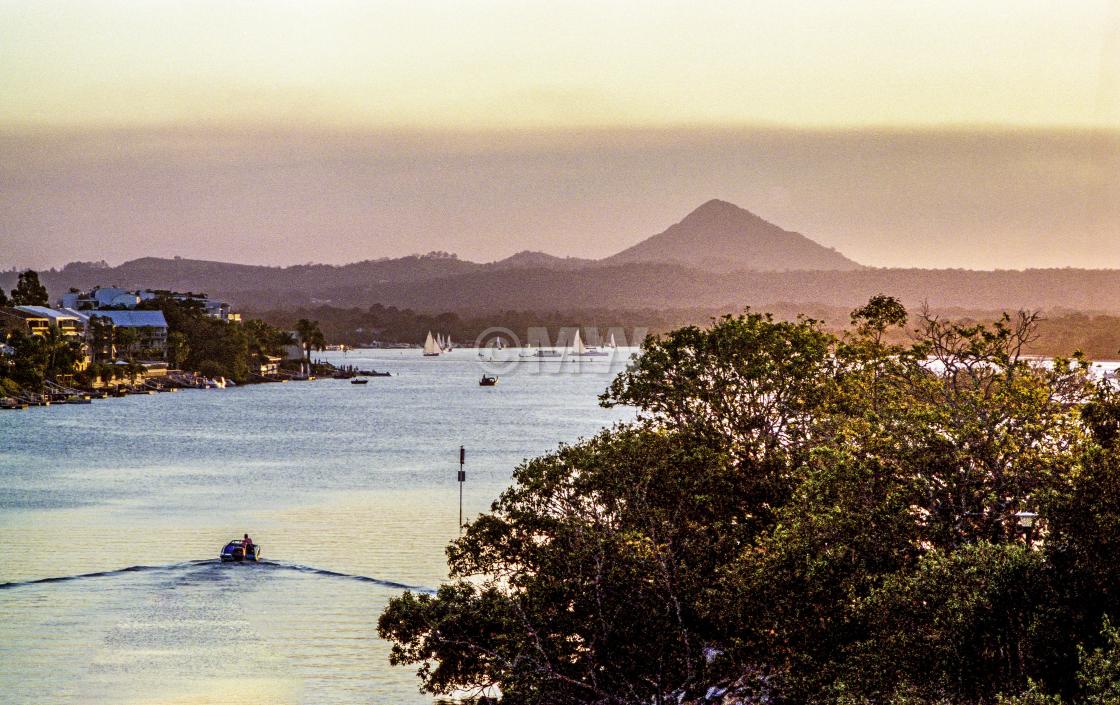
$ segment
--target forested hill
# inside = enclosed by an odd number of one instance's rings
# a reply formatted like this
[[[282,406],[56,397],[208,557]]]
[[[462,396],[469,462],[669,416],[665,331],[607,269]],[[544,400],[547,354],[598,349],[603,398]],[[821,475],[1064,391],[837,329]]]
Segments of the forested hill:
[[[982,271],[867,268],[800,234],[787,231],[729,202],[710,200],[664,231],[603,260],[557,257],[541,252],[522,252],[495,263],[474,263],[444,252],[339,265],[312,264],[274,267],[185,259],[139,258],[114,267],[99,263],[78,262],[40,274],[53,298],[73,287],[84,289],[97,285],[203,292],[226,299],[240,308],[269,309],[320,304],[363,307],[375,304],[433,312],[519,310],[730,308],[777,303],[858,306],[879,292],[889,292],[910,307],[926,303],[938,308],[990,309],[1021,308],[1120,312],[1120,270],[1051,269],[1018,271]],[[16,279],[16,271],[0,272],[0,286],[10,290]]]
[[[561,260],[564,265],[552,268],[482,265],[444,256],[422,256],[338,266],[309,265],[281,268],[185,260],[145,258],[114,267],[76,264],[40,273],[52,296],[59,296],[69,287],[87,288],[97,284],[199,291],[225,298],[241,308],[269,309],[327,303],[337,306],[368,306],[376,303],[431,312],[481,312],[507,310],[635,309],[640,308],[740,308],[745,305],[815,303],[855,307],[877,293],[890,292],[912,307],[926,302],[933,307],[973,309],[1059,308],[1120,313],[1120,270],[1045,269],[1014,271],[927,270],[921,269],[864,269],[843,271],[745,272],[716,273],[680,265],[643,263],[584,266]],[[14,287],[14,272],[0,274],[0,287]]]

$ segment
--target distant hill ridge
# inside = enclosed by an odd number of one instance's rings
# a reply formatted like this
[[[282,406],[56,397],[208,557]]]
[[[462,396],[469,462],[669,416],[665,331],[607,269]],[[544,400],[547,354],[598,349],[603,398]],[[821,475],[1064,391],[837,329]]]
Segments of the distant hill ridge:
[[[527,250],[493,263],[474,263],[443,252],[338,265],[313,264],[275,267],[187,259],[144,257],[113,267],[87,261],[40,273],[41,279],[55,298],[71,287],[86,289],[98,285],[204,292],[245,308],[284,308],[320,303],[364,308],[376,303],[424,311],[569,310],[577,308],[649,308],[720,307],[735,311],[747,305],[814,303],[855,307],[881,291],[899,296],[909,307],[928,302],[931,306],[992,309],[1061,308],[1120,313],[1120,270],[1060,269],[980,272],[963,270],[869,269],[799,234],[785,230],[725,201],[711,200],[663,232],[603,260],[557,257]],[[15,272],[2,272],[0,286],[10,290],[15,284]]]

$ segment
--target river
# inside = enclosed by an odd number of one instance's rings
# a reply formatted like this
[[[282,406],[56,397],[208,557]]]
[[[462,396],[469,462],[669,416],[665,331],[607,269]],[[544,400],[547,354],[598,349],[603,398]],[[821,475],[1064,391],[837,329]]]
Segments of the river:
[[[477,385],[483,367],[475,350],[458,350],[438,358],[423,358],[416,349],[319,354],[326,360],[395,373],[360,386],[331,379],[133,397],[0,413],[0,692],[5,703],[135,703],[230,704],[429,703],[411,669],[388,666],[389,645],[376,637],[376,620],[388,599],[405,589],[432,590],[447,578],[443,547],[457,534],[459,490],[456,480],[459,445],[467,448],[463,508],[469,518],[485,510],[506,486],[518,462],[632,417],[632,409],[601,409],[596,399],[632,351],[584,362],[528,361],[506,365],[496,388]],[[264,548],[260,565],[221,564],[215,559],[222,544],[246,531]]]

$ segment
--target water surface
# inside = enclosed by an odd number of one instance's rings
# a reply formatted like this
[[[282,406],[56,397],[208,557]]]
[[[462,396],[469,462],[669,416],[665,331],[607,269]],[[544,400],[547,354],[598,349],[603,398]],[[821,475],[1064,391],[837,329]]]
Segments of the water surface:
[[[499,386],[481,389],[479,356],[470,349],[431,359],[409,350],[327,353],[326,359],[395,372],[362,386],[331,380],[132,397],[0,413],[0,691],[9,703],[428,703],[410,669],[388,667],[388,645],[375,637],[376,619],[388,599],[407,587],[430,591],[447,578],[443,547],[458,532],[458,445],[467,446],[466,516],[482,512],[507,485],[517,463],[631,416],[630,410],[600,408],[596,399],[628,354],[581,363],[527,362],[502,370]],[[215,560],[220,545],[247,530],[264,549],[262,565],[222,565]]]

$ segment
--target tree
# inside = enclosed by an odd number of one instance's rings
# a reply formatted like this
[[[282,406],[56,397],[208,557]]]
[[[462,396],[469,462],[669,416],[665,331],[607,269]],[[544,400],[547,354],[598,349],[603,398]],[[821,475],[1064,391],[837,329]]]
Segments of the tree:
[[[14,331],[9,339],[8,344],[13,348],[13,352],[10,371],[11,379],[21,388],[35,392],[42,392],[47,375],[48,355],[41,337],[25,333],[21,331]]]
[[[82,358],[82,345],[78,340],[70,338],[63,334],[57,325],[52,324],[41,338],[41,342],[45,359],[45,373],[46,377],[53,380],[74,374]]]
[[[113,342],[113,348],[118,356],[122,354],[127,362],[132,363],[140,340],[139,332],[135,328],[124,326],[113,326],[112,330]]]
[[[904,327],[908,319],[908,314],[905,308],[898,299],[882,294],[878,294],[870,299],[868,303],[862,307],[853,311],[850,316],[852,325],[860,336],[871,339],[875,344],[881,344],[883,337],[887,330],[893,327]]]
[[[10,302],[8,298],[6,293],[0,288],[0,307],[9,306]]]
[[[113,362],[115,358],[114,339],[114,326],[111,320],[104,316],[94,315],[89,316],[89,338],[93,357],[95,362]]]
[[[422,687],[434,694],[499,686],[507,703],[629,703],[700,702],[713,686],[730,697],[788,705],[1057,703],[1114,691],[1116,639],[1099,629],[1104,617],[1120,612],[1120,572],[1115,561],[1120,533],[1120,399],[1110,385],[1092,386],[1081,355],[1042,365],[1023,356],[1040,320],[1027,311],[986,324],[957,324],[921,312],[908,345],[891,343],[910,317],[891,297],[878,296],[852,314],[855,331],[839,340],[808,319],[782,323],[753,312],[647,339],[644,354],[610,385],[601,402],[637,406],[639,419],[520,466],[510,489],[447,550],[453,581],[434,594],[392,599],[379,621],[379,633],[393,641],[392,662],[419,665]],[[1023,510],[1042,516],[1030,541],[1017,524]]]
[[[311,354],[312,350],[321,350],[325,349],[325,339],[317,321],[312,321],[308,319],[301,319],[297,322],[296,329],[305,353],[306,363],[311,364]]]
[[[173,369],[178,369],[186,360],[190,353],[190,347],[188,337],[183,333],[179,331],[173,331],[168,333],[167,344],[167,355],[169,366]]]
[[[37,272],[28,270],[18,275],[17,285],[11,292],[12,305],[47,306],[49,302],[49,298],[46,288],[40,283]]]
[[[507,703],[607,703],[666,702],[667,694],[688,692],[704,682],[708,662],[704,650],[716,628],[696,610],[713,570],[738,551],[744,528],[726,521],[745,500],[740,483],[719,456],[672,433],[639,427],[618,429],[527,463],[516,471],[516,485],[501,496],[491,514],[479,518],[448,551],[454,583],[443,587],[435,597],[407,595],[391,604],[379,621],[380,634],[395,641],[393,663],[420,663],[423,688],[434,693],[481,689],[499,683]]]

